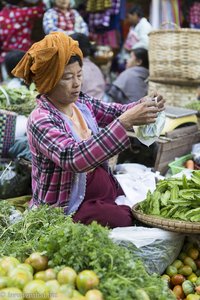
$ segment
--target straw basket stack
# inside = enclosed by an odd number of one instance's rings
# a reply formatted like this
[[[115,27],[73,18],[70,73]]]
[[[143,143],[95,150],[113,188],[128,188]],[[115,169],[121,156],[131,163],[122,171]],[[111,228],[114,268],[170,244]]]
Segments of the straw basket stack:
[[[197,96],[197,89],[200,84],[200,59],[199,55],[200,43],[200,30],[196,29],[176,28],[174,29],[163,29],[152,31],[149,35],[149,55],[150,69],[149,88],[149,92],[157,90],[166,98],[167,104],[177,106],[184,106],[193,100],[196,100]]]

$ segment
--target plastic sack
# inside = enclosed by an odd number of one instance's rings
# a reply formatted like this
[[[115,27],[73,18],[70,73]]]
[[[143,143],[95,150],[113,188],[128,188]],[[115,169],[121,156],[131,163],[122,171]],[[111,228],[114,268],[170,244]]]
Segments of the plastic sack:
[[[23,167],[19,162],[20,161],[12,161],[14,162],[10,162],[7,166],[6,164],[4,168],[5,169],[0,172],[0,200],[5,199],[17,197],[19,196],[31,194],[31,173],[28,169],[27,167]]]
[[[196,143],[198,144],[195,144],[192,146],[192,150],[191,154],[193,155],[193,159],[196,164],[200,166],[200,143]]]
[[[149,146],[155,142],[157,140],[161,133],[164,127],[165,123],[165,112],[163,111],[159,113],[155,123],[150,124],[146,125],[137,126],[133,126],[134,132],[135,130],[136,137],[140,142],[147,146]]]
[[[112,240],[118,244],[127,247],[131,251],[134,258],[137,259],[137,258],[142,260],[148,273],[151,274],[155,273],[159,274],[163,274],[166,268],[176,259],[180,252],[183,245],[185,236],[181,234],[160,229],[156,228],[138,227],[117,227],[112,230],[109,235]]]

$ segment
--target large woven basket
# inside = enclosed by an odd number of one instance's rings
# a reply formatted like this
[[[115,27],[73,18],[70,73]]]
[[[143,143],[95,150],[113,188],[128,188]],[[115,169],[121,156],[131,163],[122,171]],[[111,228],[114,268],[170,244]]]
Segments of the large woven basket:
[[[186,233],[199,234],[200,232],[200,222],[178,221],[180,220],[167,219],[165,218],[152,215],[148,215],[141,213],[143,212],[138,211],[138,204],[135,204],[132,209],[132,213],[135,218],[143,223],[151,226],[160,228],[165,230],[182,233]]]
[[[200,41],[200,30],[196,29],[180,28],[173,29],[162,29],[153,31],[149,33],[149,51],[150,73],[150,80],[175,83],[184,82],[190,84],[192,80],[192,82],[196,83],[200,83],[200,61],[199,57]]]
[[[187,86],[172,84],[153,82],[154,81],[149,81],[149,88],[148,92],[149,94],[155,91],[159,92],[166,100],[167,105],[177,106],[184,107],[188,104],[197,99],[197,85],[191,86]]]

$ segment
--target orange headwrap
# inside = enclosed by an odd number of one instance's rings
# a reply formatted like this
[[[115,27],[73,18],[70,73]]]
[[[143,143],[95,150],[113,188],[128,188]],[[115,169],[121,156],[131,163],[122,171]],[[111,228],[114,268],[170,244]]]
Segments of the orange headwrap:
[[[43,38],[40,42],[34,43],[14,69],[12,70],[12,74],[17,77],[23,78],[28,85],[33,81],[34,82],[39,93],[46,93],[52,90],[56,85],[63,75],[65,66],[73,55],[78,55],[82,60],[83,56],[78,44],[78,42],[73,40],[73,39],[62,32],[53,32]]]

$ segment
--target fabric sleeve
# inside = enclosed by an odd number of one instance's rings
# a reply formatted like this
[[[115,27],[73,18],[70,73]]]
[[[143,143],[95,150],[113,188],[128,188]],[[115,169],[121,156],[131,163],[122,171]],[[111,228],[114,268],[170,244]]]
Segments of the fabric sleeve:
[[[36,149],[63,169],[74,172],[84,172],[96,167],[100,165],[104,161],[126,149],[130,143],[126,131],[118,119],[117,119],[87,140],[79,142],[75,142],[72,136],[65,131],[62,131],[59,126],[57,126],[47,114],[40,113],[36,118],[33,113],[29,118],[28,131],[28,137],[31,149],[33,147]]]
[[[120,88],[113,84],[111,84],[107,90],[106,93],[111,97],[113,102],[122,103],[120,104],[125,104],[130,102],[126,95],[125,94]]]
[[[76,32],[84,34],[88,36],[89,34],[88,26],[85,21],[84,21],[82,17],[78,12],[79,11],[73,10],[75,18],[75,23],[74,32]]]
[[[51,32],[56,31],[60,31],[64,32],[63,30],[57,27],[57,22],[58,24],[57,18],[58,20],[56,12],[52,9],[50,9],[46,11],[43,18],[43,27],[45,34],[49,34]]]
[[[99,127],[103,128],[112,122],[116,119],[124,112],[128,109],[140,103],[139,101],[128,104],[123,105],[118,103],[107,103],[97,99],[89,96],[89,95],[84,94],[84,100],[85,102],[93,113],[95,118],[97,121]]]

